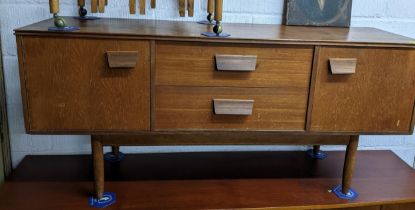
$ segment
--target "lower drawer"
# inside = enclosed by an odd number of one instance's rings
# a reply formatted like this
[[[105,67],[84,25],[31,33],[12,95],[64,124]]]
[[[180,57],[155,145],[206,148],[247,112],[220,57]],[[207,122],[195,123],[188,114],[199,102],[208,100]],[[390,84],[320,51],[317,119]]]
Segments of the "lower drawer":
[[[162,130],[176,129],[185,130],[294,130],[303,131],[305,127],[306,110],[308,90],[296,88],[242,88],[220,87],[188,87],[158,86],[156,90],[155,117],[155,130]]]

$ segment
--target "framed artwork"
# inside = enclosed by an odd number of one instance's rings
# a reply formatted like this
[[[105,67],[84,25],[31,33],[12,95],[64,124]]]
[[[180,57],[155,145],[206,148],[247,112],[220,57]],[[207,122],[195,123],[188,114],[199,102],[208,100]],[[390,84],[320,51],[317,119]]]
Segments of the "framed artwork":
[[[350,27],[352,0],[286,0],[284,21],[286,25],[320,26]]]

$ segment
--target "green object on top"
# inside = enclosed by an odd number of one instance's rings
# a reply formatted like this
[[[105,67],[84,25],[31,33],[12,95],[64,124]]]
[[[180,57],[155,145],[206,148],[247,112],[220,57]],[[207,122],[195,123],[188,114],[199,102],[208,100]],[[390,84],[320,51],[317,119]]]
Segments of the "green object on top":
[[[67,24],[64,18],[57,16],[55,16],[54,19],[54,25],[59,28],[62,28],[67,26]]]

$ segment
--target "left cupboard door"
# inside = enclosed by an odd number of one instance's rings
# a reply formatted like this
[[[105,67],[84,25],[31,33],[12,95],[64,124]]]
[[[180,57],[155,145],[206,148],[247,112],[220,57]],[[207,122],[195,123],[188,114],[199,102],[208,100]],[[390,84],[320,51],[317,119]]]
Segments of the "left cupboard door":
[[[58,37],[25,36],[17,38],[19,55],[22,96],[24,105],[26,130],[30,133],[78,133],[121,132],[142,131],[150,129],[150,45],[149,41],[99,39]]]

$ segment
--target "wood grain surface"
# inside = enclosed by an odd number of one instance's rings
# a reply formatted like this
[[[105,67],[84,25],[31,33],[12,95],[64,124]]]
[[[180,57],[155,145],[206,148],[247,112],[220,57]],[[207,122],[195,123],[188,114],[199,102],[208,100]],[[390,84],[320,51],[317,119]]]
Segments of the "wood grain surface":
[[[190,87],[156,86],[155,123],[155,130],[171,129],[188,130],[223,130],[228,129],[251,130],[292,130],[303,131],[305,127],[305,120],[308,92],[308,88],[237,88],[215,87]],[[213,99],[228,99],[251,100],[255,101],[252,116],[229,116],[215,115],[213,108]]]
[[[352,186],[352,182],[356,161],[357,155],[356,157],[359,141],[359,136],[352,136],[351,135],[349,144],[347,146],[344,164],[343,169],[342,190],[343,194],[348,194],[350,189]]]
[[[185,12],[186,6],[186,0],[179,0],[179,13],[180,17],[185,17],[186,11]]]
[[[130,14],[136,14],[137,2],[137,0],[129,0],[129,8]]]
[[[253,109],[253,108],[255,101],[253,100],[248,100],[228,99],[213,99],[214,109],[214,114],[217,115],[237,115],[241,116],[242,115],[247,116],[252,115]]]
[[[328,47],[320,49],[317,71],[317,80],[315,85],[314,102],[311,118],[311,131],[326,131],[385,132],[393,132],[410,133],[412,116],[415,98],[415,92],[410,90],[415,90],[415,50],[409,50],[388,49],[376,48],[335,48]],[[334,57],[337,58],[357,58],[358,62],[355,75],[331,75],[328,64],[329,59]]]
[[[333,74],[352,74],[356,73],[357,59],[353,58],[331,58],[329,59],[331,72]]]
[[[100,13],[104,13],[105,11],[105,0],[99,0],[98,5],[99,14]]]
[[[410,210],[415,209],[415,203],[411,203],[407,204],[400,204],[386,205],[382,207],[382,210]]]
[[[342,173],[341,165],[344,159],[344,152],[328,152],[328,158],[318,162],[307,157],[304,152],[230,152],[180,153],[152,154],[130,154],[119,164],[106,164],[105,174],[108,191],[116,192],[118,199],[115,205],[106,209],[139,210],[154,210],[177,209],[193,210],[200,209],[229,209],[288,210],[334,209],[361,210],[378,210],[377,206],[383,205],[383,210],[411,210],[415,204],[403,204],[415,202],[415,172],[390,151],[358,151],[353,185],[360,194],[358,199],[350,202],[339,199],[327,190],[339,183]],[[93,188],[93,175],[91,155],[82,156],[27,156],[18,167],[5,185],[0,188],[0,209],[15,210],[31,209],[38,210],[75,209],[79,210],[90,209],[86,201]]]
[[[78,6],[85,6],[85,0],[78,0]]]
[[[214,12],[214,0],[207,0],[207,12],[211,14],[215,13]]]
[[[59,13],[60,9],[59,10],[60,6],[59,3],[61,2],[58,0],[49,0],[50,12],[50,13],[55,14]]]
[[[97,13],[98,11],[98,0],[91,0],[91,13]]]
[[[108,63],[109,68],[135,68],[137,64],[139,55],[138,57],[138,51],[106,51]]]
[[[189,131],[183,132],[174,131],[158,132],[138,134],[108,135],[102,135],[94,136],[106,145],[141,146],[155,146],[180,145],[184,146],[189,145],[316,145],[348,145],[350,137],[343,135],[308,135],[307,133],[287,134],[276,133],[271,131],[267,132],[256,132],[252,131],[248,132],[229,131],[217,132],[205,132]]]
[[[415,40],[402,36],[383,31],[378,29],[361,27],[343,28],[311,27],[297,27],[280,25],[260,24],[248,24],[224,23],[223,26],[232,36],[227,38],[217,38],[213,39],[200,35],[208,30],[206,26],[194,22],[134,19],[124,19],[104,18],[94,21],[83,21],[70,17],[65,17],[68,25],[75,26],[79,26],[81,29],[75,32],[57,34],[48,31],[48,27],[52,25],[54,20],[50,19],[17,29],[15,34],[33,34],[51,36],[76,36],[126,38],[159,40],[161,39],[190,41],[219,42],[223,42],[281,44],[289,44],[302,45],[306,44],[315,45],[336,45],[347,46],[364,45],[394,47],[408,47],[415,48]]]
[[[255,55],[225,55],[217,54],[216,56],[215,54],[216,65],[216,69],[219,71],[254,71],[256,70],[257,60],[257,56]]]
[[[313,47],[299,47],[255,45],[222,44],[208,43],[162,42],[156,42],[156,85],[204,86],[220,86],[243,87],[266,87],[308,89],[312,65],[313,51]],[[257,56],[256,72],[225,72],[217,71],[215,57],[217,54],[224,55],[250,55]]]
[[[222,21],[223,11],[223,0],[215,0],[215,9],[214,20],[217,21]]]
[[[150,113],[150,69],[149,41],[120,41],[97,39],[92,40],[86,39],[74,39],[68,40],[60,38],[23,37],[19,51],[23,51],[25,56],[21,58],[22,62],[21,69],[25,92],[23,92],[27,108],[26,113],[29,124],[26,128],[28,132],[40,130],[59,130],[68,132],[73,129],[89,131],[93,130],[122,131],[129,131],[148,130],[150,125],[149,119]],[[106,59],[106,51],[138,51],[138,62],[135,68],[122,70],[109,68]]]
[[[104,159],[103,146],[102,142],[97,140],[92,137],[91,144],[93,157],[94,165],[94,191],[96,192],[95,197],[96,198],[101,198],[103,197],[104,189],[104,181],[105,183],[104,174]]]
[[[189,17],[193,17],[194,15],[194,0],[185,0],[187,1],[187,5],[188,15]]]
[[[146,0],[140,0],[140,14],[143,15],[146,13]]]

